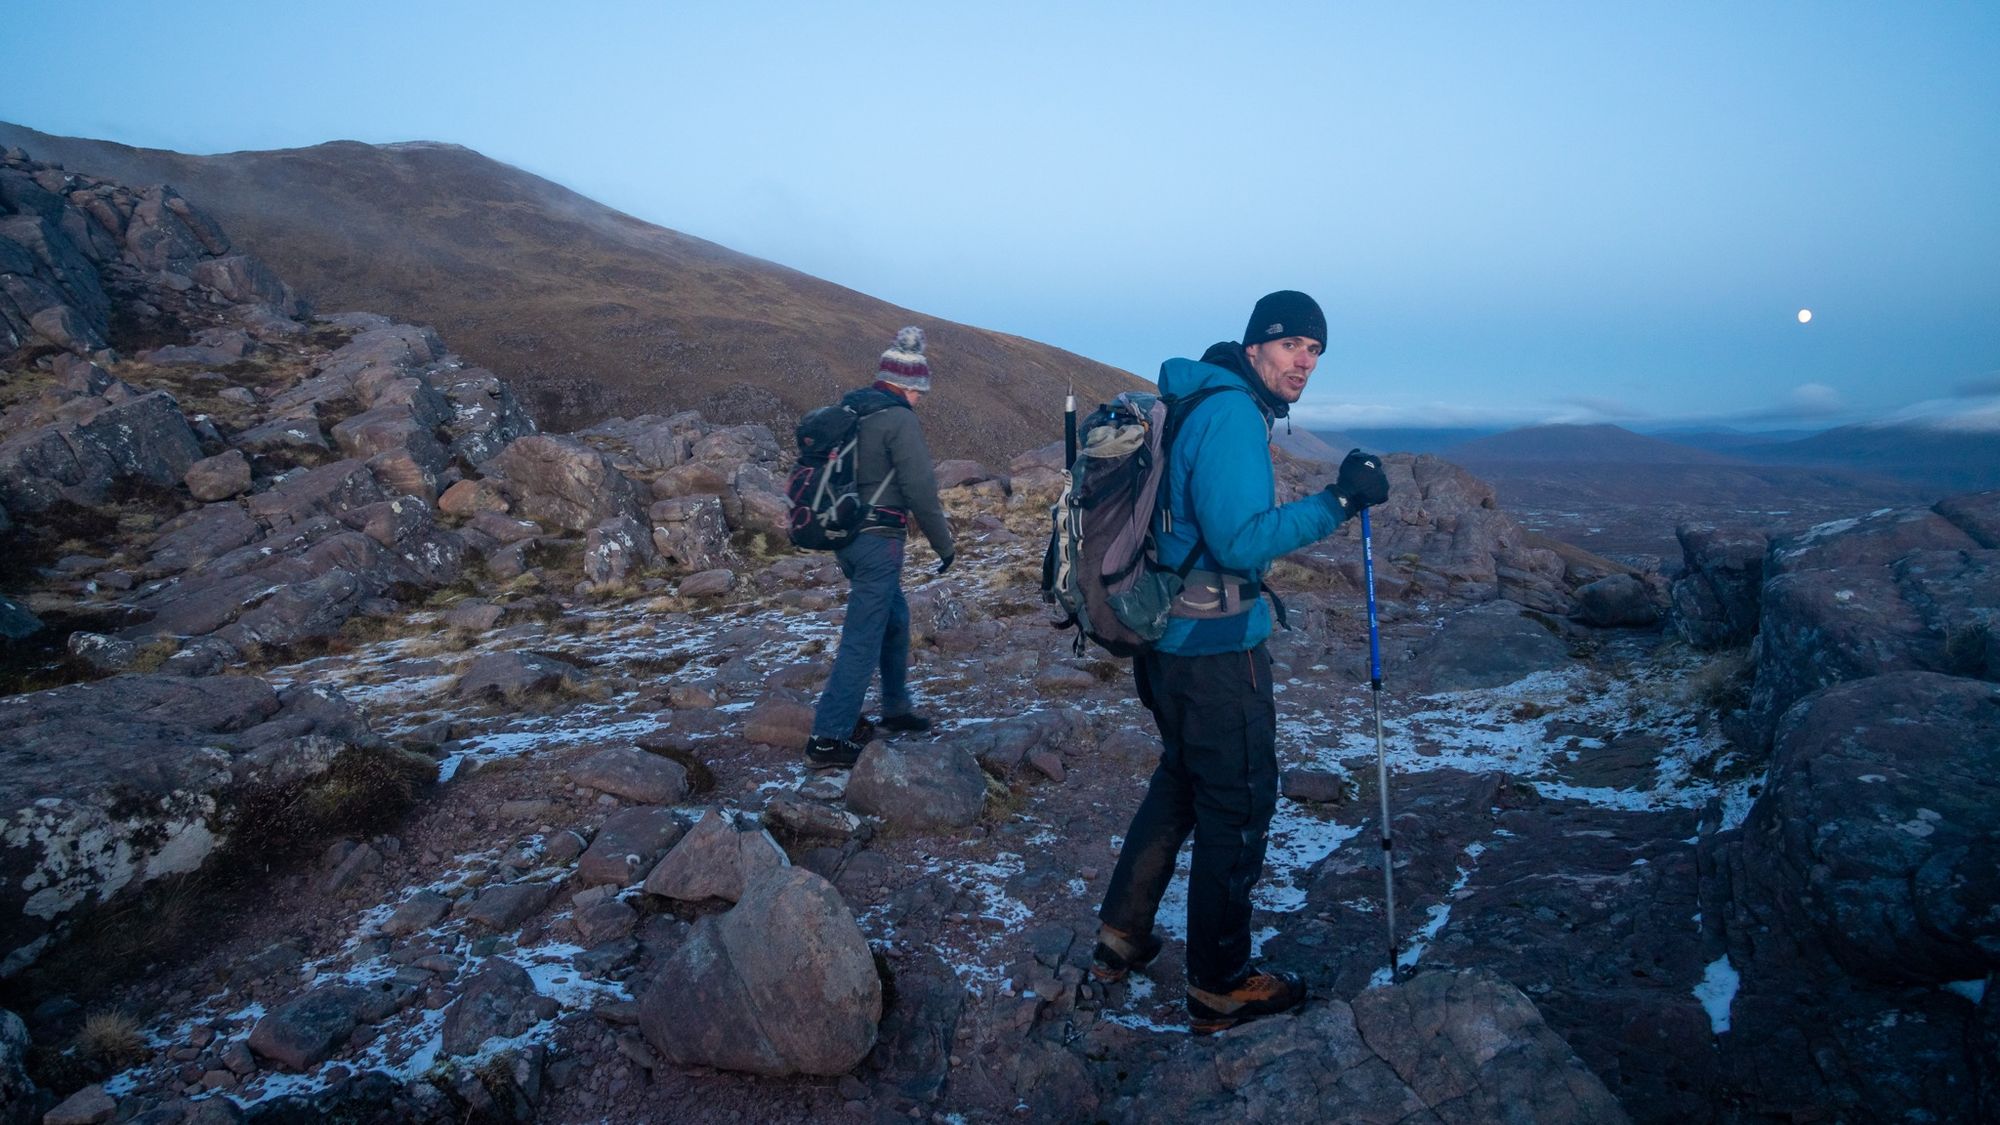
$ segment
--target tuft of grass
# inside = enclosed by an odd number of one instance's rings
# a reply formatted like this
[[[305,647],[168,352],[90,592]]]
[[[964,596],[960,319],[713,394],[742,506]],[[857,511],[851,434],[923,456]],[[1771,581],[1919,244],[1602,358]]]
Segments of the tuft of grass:
[[[106,1010],[90,1014],[76,1035],[72,1047],[76,1054],[86,1063],[103,1067],[112,1072],[122,1070],[143,1060],[148,1052],[137,1021],[131,1016],[118,1010]]]

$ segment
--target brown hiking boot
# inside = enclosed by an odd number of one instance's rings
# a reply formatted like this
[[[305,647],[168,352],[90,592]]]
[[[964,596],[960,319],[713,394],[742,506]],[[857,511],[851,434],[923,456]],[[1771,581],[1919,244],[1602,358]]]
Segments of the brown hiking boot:
[[[1157,957],[1164,944],[1163,935],[1157,929],[1142,939],[1106,925],[1101,927],[1098,941],[1094,949],[1091,973],[1097,980],[1109,984],[1123,980],[1131,971],[1143,968]]]
[[[1191,1031],[1197,1034],[1213,1034],[1249,1020],[1283,1012],[1297,1006],[1306,998],[1305,989],[1295,976],[1253,969],[1225,990],[1207,990],[1189,984],[1186,996]]]

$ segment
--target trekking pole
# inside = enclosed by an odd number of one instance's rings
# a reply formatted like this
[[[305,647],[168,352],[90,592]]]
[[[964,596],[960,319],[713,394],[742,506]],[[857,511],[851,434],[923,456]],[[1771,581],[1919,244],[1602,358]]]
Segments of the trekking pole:
[[[1381,711],[1382,669],[1372,557],[1372,541],[1368,510],[1364,508],[1360,512],[1368,618],[1371,664],[1371,688],[1374,715],[1380,801],[1380,830],[1389,953],[1388,969],[1390,985],[1396,982],[1398,954],[1393,877],[1393,840],[1390,821],[1388,777]]]
[[[1064,469],[1067,473],[1073,467],[1077,456],[1076,401],[1072,382],[1066,397],[1064,421]]]

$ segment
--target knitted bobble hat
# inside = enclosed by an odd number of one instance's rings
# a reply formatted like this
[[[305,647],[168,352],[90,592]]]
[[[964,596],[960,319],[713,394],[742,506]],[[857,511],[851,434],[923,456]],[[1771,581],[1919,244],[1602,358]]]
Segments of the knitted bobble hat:
[[[925,336],[921,327],[908,326],[899,331],[892,346],[881,355],[878,367],[877,381],[921,392],[929,392],[931,388],[929,365],[924,354]]]

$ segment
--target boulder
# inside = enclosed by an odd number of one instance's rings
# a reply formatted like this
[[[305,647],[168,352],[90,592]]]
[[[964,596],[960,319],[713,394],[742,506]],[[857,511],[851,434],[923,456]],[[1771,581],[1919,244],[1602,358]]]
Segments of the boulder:
[[[20,1017],[11,1011],[0,1009],[0,1120],[4,1120],[7,1112],[26,1111],[37,1101],[37,1089],[26,1068],[27,1055],[32,1045],[27,1027]]]
[[[1408,666],[1395,672],[1396,679],[1424,692],[1451,692],[1504,686],[1535,672],[1559,667],[1570,662],[1569,646],[1558,634],[1560,626],[1514,602],[1494,601],[1449,615],[1441,628],[1416,647]]]
[[[1764,584],[1750,712],[1757,736],[1768,737],[1784,710],[1808,693],[1832,684],[1895,671],[1916,669],[2000,679],[2000,642],[1996,642],[1992,607],[2000,604],[2000,550],[1912,551],[1890,566],[1870,561],[1837,568],[1798,568],[1774,576]],[[1847,555],[1835,538],[1814,546],[1821,558]]]
[[[297,689],[281,694],[259,679],[240,675],[190,679],[169,675],[127,675],[0,699],[0,958],[10,973],[39,955],[51,930],[81,907],[107,902],[154,880],[198,870],[219,850],[237,807],[246,800],[319,777],[340,754],[369,740],[364,722],[339,696]]]
[[[2000,805],[1992,799],[2000,784],[2000,685],[1921,671],[1899,671],[1837,685],[1805,697],[1787,711],[1778,729],[1766,790],[1744,826],[1745,867],[1773,874],[1779,893],[1849,971],[1876,981],[1929,984],[1981,978],[2000,969]]]
[[[1619,1104],[1519,990],[1486,972],[1468,971],[1425,973],[1400,986],[1367,990],[1353,1000],[1353,1019],[1362,1039],[1428,1107],[1448,1122],[1523,1121],[1551,1125],[1608,1125],[1629,1120]]]
[[[994,474],[977,461],[960,459],[937,462],[935,469],[937,487],[941,490],[993,480]]]
[[[724,914],[705,916],[644,989],[639,1000],[639,1023],[646,1040],[667,1059],[680,1066],[707,1066],[770,1076],[843,1074],[862,1060],[874,1044],[882,1009],[882,988],[870,951],[846,905],[826,879],[798,867],[772,869],[751,882],[737,905]]]
[[[710,807],[696,826],[667,853],[645,878],[645,892],[684,901],[719,898],[734,902],[741,900],[746,886],[767,870],[789,865],[789,858],[765,830],[756,826],[741,827],[720,809]]]
[[[775,694],[762,700],[751,709],[742,733],[746,740],[788,750],[803,750],[810,738],[814,717],[813,708],[804,703],[781,694]]]
[[[686,796],[689,786],[686,769],[676,761],[629,746],[604,748],[571,768],[570,777],[574,782],[638,804],[649,805],[670,805]]]
[[[502,513],[508,511],[509,505],[501,488],[496,482],[482,478],[478,480],[461,480],[447,487],[438,498],[437,507],[443,513],[459,517],[468,517],[483,511]]]
[[[332,986],[313,989],[258,1019],[248,1038],[248,1047],[255,1053],[290,1071],[305,1071],[325,1060],[344,1043],[359,1021],[357,1011],[364,999],[361,989],[344,986]]]
[[[1635,576],[1628,574],[1614,574],[1579,587],[1575,592],[1576,608],[1573,617],[1584,624],[1596,627],[1644,627],[1658,622],[1659,613],[1645,584]]]
[[[554,884],[538,882],[524,882],[484,887],[462,914],[466,919],[496,933],[511,933],[549,904],[555,890]]]
[[[639,881],[686,832],[686,827],[670,808],[659,807],[632,807],[618,810],[608,817],[578,861],[576,881],[584,887],[604,884],[625,888]]]
[[[655,558],[653,541],[645,526],[635,519],[621,515],[608,520],[591,529],[586,537],[583,564],[584,577],[593,584],[603,586],[626,582]]]
[[[494,653],[478,658],[461,675],[453,690],[454,695],[464,698],[493,698],[514,701],[534,692],[552,691],[581,684],[588,678],[581,670],[567,662],[533,653]]]
[[[709,571],[731,559],[728,530],[720,497],[704,494],[656,501],[648,512],[653,525],[652,536],[655,549],[662,561],[683,572]]]
[[[475,1054],[489,1039],[518,1037],[543,1020],[548,1007],[528,973],[520,966],[501,958],[490,958],[467,980],[465,989],[447,1011],[443,1021],[441,1051],[447,1058]]]
[[[948,746],[927,746],[905,749],[880,740],[869,743],[854,768],[846,789],[846,802],[855,811],[882,818],[891,828],[919,832],[969,825],[978,818],[986,800],[986,775],[970,755]]]
[[[450,912],[451,900],[441,893],[427,889],[420,889],[408,899],[398,904],[380,928],[383,933],[393,936],[404,936],[427,929],[442,920]]]
[[[519,515],[555,529],[580,533],[620,515],[636,520],[642,515],[637,491],[631,480],[615,469],[604,454],[572,439],[538,434],[518,438],[480,467],[486,475],[503,477],[516,500],[513,510]]]
[[[102,1125],[113,1120],[117,1113],[117,1101],[100,1085],[93,1084],[85,1086],[49,1110],[41,1119],[42,1125]]]
[[[1689,645],[1708,650],[1747,642],[1755,632],[1760,612],[1760,594],[1769,539],[1764,532],[1749,528],[1682,525],[1675,530],[1683,552],[1684,573],[1671,586],[1669,615],[1672,627]]]
[[[184,480],[194,498],[205,503],[211,503],[228,499],[248,491],[251,485],[251,470],[248,460],[240,450],[232,448],[219,455],[196,461],[185,474]]]
[[[1304,1006],[1292,1014],[1259,1020],[1214,1038],[1196,1038],[1159,1053],[1148,1071],[1132,1075],[1138,1093],[1123,1116],[1131,1120],[1209,1120],[1487,1123],[1508,1122],[1589,1125],[1629,1121],[1619,1104],[1518,990],[1486,972],[1434,970],[1397,986],[1368,989],[1350,1004],[1336,999]]]
[[[689,575],[681,581],[674,591],[678,597],[693,599],[719,598],[733,590],[738,582],[732,569],[716,568]]]
[[[1884,509],[1859,518],[1838,520],[1818,525],[1798,535],[1780,537],[1771,543],[1766,563],[1765,578],[1813,570],[1834,570],[1860,566],[1885,565],[1919,550],[1979,549],[1980,543],[1945,517],[1930,509]]]

